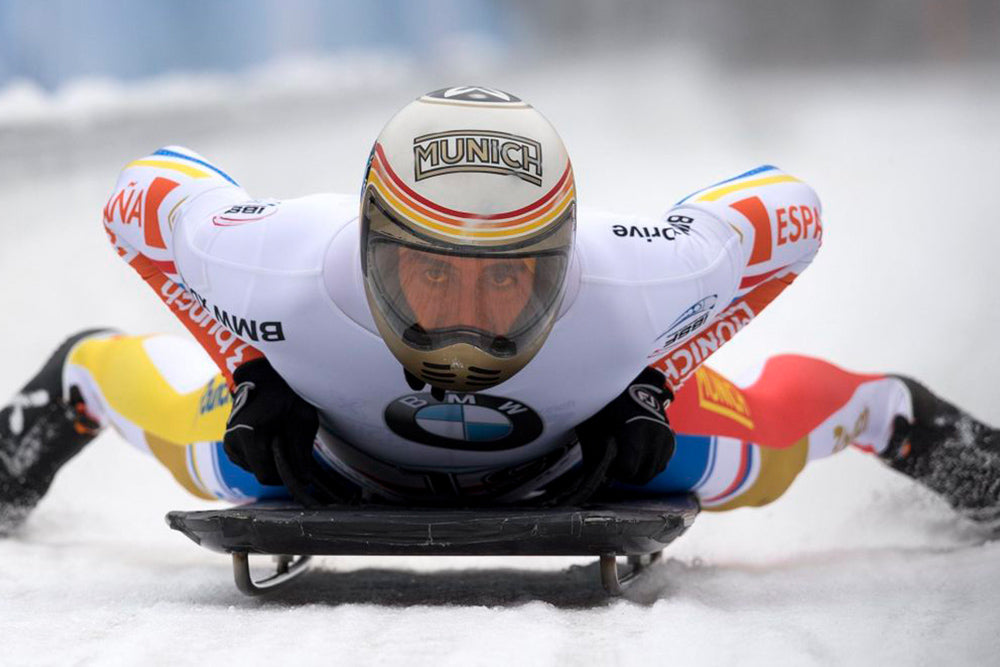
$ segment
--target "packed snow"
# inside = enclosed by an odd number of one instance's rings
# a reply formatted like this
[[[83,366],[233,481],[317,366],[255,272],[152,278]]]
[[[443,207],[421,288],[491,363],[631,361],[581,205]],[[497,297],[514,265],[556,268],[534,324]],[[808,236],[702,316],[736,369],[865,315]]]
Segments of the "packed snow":
[[[326,558],[295,587],[265,600],[244,598],[232,585],[229,558],[203,550],[163,524],[167,510],[215,507],[186,495],[157,463],[107,432],[67,467],[23,530],[0,542],[0,662],[7,664],[411,664],[989,664],[1000,652],[1000,542],[988,543],[936,498],[862,453],[850,451],[808,466],[785,496],[766,508],[703,516],[624,599],[605,599],[588,558]],[[1000,84],[988,69],[852,69],[765,71],[723,69],[684,53],[647,52],[488,72],[488,83],[528,98],[559,127],[574,160],[581,205],[653,215],[693,190],[762,163],[773,163],[813,184],[823,199],[826,234],[820,257],[795,285],[711,361],[720,370],[738,375],[775,352],[816,354],[853,370],[907,372],[991,423],[1000,423],[999,264],[995,259],[1000,223],[992,207],[1000,171]],[[130,332],[184,331],[126,265],[115,258],[100,228],[100,211],[122,164],[163,144],[185,144],[215,160],[259,196],[291,197],[318,191],[356,191],[371,141],[394,110],[425,90],[456,83],[415,67],[390,66],[376,85],[320,68],[302,74],[308,83],[258,99],[230,83],[221,96],[210,81],[174,79],[147,93],[163,106],[138,104],[135,92],[88,86],[49,100],[25,88],[0,93],[0,225],[9,241],[0,247],[3,361],[0,394],[15,392],[63,337],[86,326],[112,325]]]

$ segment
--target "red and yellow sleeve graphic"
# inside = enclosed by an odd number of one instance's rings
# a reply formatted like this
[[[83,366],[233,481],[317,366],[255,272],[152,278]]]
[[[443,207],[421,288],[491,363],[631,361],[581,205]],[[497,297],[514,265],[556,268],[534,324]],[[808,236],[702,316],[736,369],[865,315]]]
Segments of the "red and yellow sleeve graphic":
[[[233,332],[223,326],[204,305],[183,285],[174,262],[173,245],[173,231],[187,200],[211,190],[222,188],[239,188],[231,178],[196,154],[181,148],[166,148],[128,165],[122,173],[117,186],[103,210],[104,228],[117,253],[133,268],[175,314],[209,354],[232,387],[232,373],[242,363],[263,356],[260,351],[239,339]]]
[[[734,301],[704,329],[682,344],[674,348],[650,364],[664,373],[670,386],[677,391],[711,355],[732,338],[755,317],[789,285],[794,281],[796,274],[789,271],[779,276],[773,276]]]
[[[693,337],[654,360],[651,365],[663,371],[674,389],[679,388],[705,360],[752,320],[808,267],[821,245],[823,232],[820,204],[815,192],[805,183],[770,166],[763,166],[685,198],[678,206],[703,209],[724,222],[739,236],[746,261],[736,289],[736,298],[702,330]]]

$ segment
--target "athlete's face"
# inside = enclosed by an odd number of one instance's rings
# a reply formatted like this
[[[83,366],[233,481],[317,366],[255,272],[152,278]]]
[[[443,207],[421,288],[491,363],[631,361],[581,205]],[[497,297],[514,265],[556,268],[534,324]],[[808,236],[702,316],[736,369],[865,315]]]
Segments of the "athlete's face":
[[[535,278],[536,260],[532,258],[484,258],[449,256],[423,252],[400,246],[398,261],[400,286],[420,326],[427,330],[451,328],[470,328],[498,335],[507,335],[531,299]]]

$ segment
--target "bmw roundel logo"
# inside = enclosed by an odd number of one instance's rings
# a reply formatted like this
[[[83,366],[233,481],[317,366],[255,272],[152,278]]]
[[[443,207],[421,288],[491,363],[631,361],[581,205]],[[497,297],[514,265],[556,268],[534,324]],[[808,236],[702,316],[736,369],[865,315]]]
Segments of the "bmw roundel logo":
[[[384,414],[385,422],[393,432],[406,439],[430,446],[471,451],[495,451],[516,448],[535,440],[543,431],[542,420],[536,412],[522,403],[502,397],[477,394],[447,394],[441,402],[428,393],[414,393],[397,398],[388,405]]]

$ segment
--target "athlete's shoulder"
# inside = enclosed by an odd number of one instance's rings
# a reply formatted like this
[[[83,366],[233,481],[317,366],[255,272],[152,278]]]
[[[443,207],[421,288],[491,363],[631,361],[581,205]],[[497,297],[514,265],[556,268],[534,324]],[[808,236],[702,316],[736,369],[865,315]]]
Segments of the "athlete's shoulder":
[[[225,232],[235,235],[260,233],[266,230],[270,235],[279,236],[299,234],[315,229],[323,233],[336,232],[358,216],[357,197],[331,193],[321,193],[289,199],[263,198],[247,198],[220,207],[189,209],[194,224],[215,228],[218,233]]]
[[[219,237],[237,238],[266,236],[268,240],[280,243],[287,241],[298,244],[332,237],[356,219],[358,214],[356,197],[331,193],[321,193],[283,200],[271,198],[241,200],[215,209],[193,212],[193,217],[201,227],[212,229],[209,233],[217,243]]]
[[[710,212],[699,210],[671,211],[658,217],[621,214],[595,210],[582,209],[579,215],[578,244],[583,281],[631,284],[651,284],[691,277],[700,274],[725,254],[727,244],[739,242],[732,239],[735,235]]]
[[[286,200],[267,198],[243,198],[226,202],[208,199],[185,210],[181,227],[184,250],[197,254],[202,262],[227,265],[233,268],[274,271],[318,271],[322,264],[322,258],[330,241],[357,218],[357,198],[336,194],[317,194]]]

